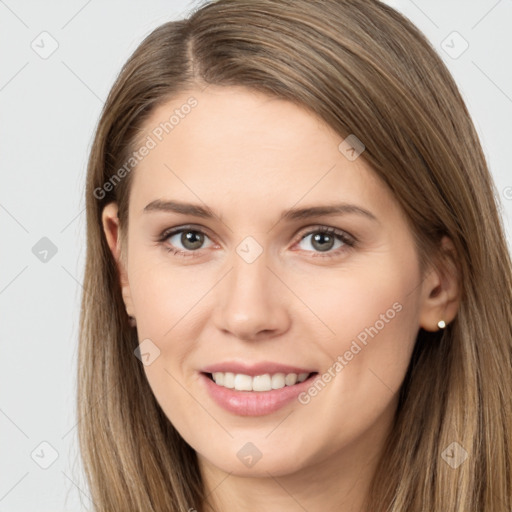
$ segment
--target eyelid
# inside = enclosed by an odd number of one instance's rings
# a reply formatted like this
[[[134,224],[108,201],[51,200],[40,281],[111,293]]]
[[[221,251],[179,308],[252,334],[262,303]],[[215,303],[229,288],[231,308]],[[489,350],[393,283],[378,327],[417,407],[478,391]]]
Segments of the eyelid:
[[[313,251],[304,251],[313,254],[317,257],[325,257],[323,258],[336,257],[340,253],[356,246],[358,242],[357,238],[348,232],[344,230],[330,226],[319,224],[311,225],[301,229],[295,237],[296,239],[293,245],[300,243],[306,237],[319,232],[329,233],[340,239],[343,242],[344,246],[333,251],[326,251],[325,253]],[[211,236],[209,229],[202,226],[191,224],[187,224],[165,229],[158,237],[158,241],[162,243],[172,236],[188,230],[197,232],[206,235],[215,244],[214,237]],[[190,256],[194,256],[202,251],[200,249],[194,251],[190,250],[186,251],[177,249],[173,252],[181,254],[185,253]]]
[[[195,231],[199,232],[206,235],[210,238],[213,238],[210,233],[208,229],[203,226],[196,225],[192,224],[183,225],[177,226],[171,228],[167,228],[163,231],[161,233],[158,237],[158,241],[164,241],[172,235],[179,233],[186,230]]]
[[[304,237],[316,231],[320,231],[322,230],[345,236],[355,242],[358,240],[354,236],[345,230],[321,224],[314,225],[311,225],[301,229],[295,237],[300,237],[299,242]],[[208,229],[202,226],[191,224],[187,224],[164,229],[158,237],[160,241],[167,239],[171,235],[175,234],[187,229],[193,230],[208,235],[209,238],[214,238]]]
[[[299,238],[299,242],[305,237],[317,232],[325,232],[333,234],[349,240],[355,244],[357,241],[356,237],[344,230],[330,226],[319,224],[309,226],[300,231]]]

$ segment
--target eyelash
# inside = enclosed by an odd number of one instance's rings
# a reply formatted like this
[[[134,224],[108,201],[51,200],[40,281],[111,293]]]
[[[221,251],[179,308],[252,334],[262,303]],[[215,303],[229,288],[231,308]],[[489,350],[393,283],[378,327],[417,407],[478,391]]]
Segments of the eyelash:
[[[300,235],[299,240],[295,243],[300,243],[305,237],[315,234],[320,233],[332,235],[337,239],[341,241],[344,245],[336,250],[331,250],[325,253],[314,251],[305,251],[315,253],[312,257],[329,258],[336,257],[345,252],[355,247],[358,242],[353,236],[335,228],[319,225]],[[161,243],[168,252],[179,257],[196,257],[200,249],[194,251],[190,250],[186,251],[180,250],[165,244],[168,238],[177,234],[188,231],[202,234],[209,238],[208,234],[203,231],[192,226],[183,226],[179,228],[173,228],[164,230],[158,238],[158,242]]]

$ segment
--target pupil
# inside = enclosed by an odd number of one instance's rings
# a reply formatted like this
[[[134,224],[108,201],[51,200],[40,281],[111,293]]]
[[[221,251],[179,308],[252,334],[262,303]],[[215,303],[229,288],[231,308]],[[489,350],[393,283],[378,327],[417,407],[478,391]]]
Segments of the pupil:
[[[332,248],[333,238],[329,234],[321,233],[316,233],[313,238],[313,242],[312,242],[314,247],[321,251],[326,251]],[[317,246],[316,245],[319,241],[321,245]],[[327,244],[324,243],[327,242]]]
[[[203,238],[201,234],[193,231],[183,232],[181,241],[184,246],[190,249],[195,249],[200,248],[203,242]]]

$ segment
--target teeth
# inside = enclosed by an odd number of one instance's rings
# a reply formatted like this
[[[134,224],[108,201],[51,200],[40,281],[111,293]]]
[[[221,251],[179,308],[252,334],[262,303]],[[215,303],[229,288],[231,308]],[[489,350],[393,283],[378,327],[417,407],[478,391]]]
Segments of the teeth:
[[[235,390],[246,391],[252,391],[252,383],[253,379],[249,376],[242,374],[236,374],[234,380],[234,384]]]
[[[282,373],[277,373],[272,375],[268,374],[264,374],[252,377],[244,374],[236,374],[229,372],[216,372],[211,375],[216,384],[230,389],[234,389],[240,391],[269,391],[273,389],[280,389],[286,386],[290,386],[305,381],[309,375],[308,373],[297,374],[293,373],[286,374]]]
[[[289,374],[287,374],[285,378],[285,384],[288,386],[294,385],[297,381],[297,375],[293,373]]]
[[[283,373],[278,373],[273,375],[271,381],[271,385],[272,389],[280,389],[284,387],[285,387],[285,374]]]
[[[272,389],[271,382],[271,376],[268,374],[263,374],[265,375],[256,376],[252,378],[249,377],[249,385],[252,387],[248,390],[257,391],[267,391]]]

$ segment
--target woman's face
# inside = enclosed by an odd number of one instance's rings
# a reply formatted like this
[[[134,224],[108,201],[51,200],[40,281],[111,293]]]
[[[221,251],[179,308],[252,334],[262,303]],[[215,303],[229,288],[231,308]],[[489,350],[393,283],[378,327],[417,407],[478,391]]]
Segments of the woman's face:
[[[135,317],[144,367],[150,386],[167,417],[204,462],[227,472],[243,475],[282,475],[362,450],[371,451],[388,432],[419,327],[425,318],[426,280],[422,280],[412,235],[396,200],[359,154],[360,147],[348,151],[342,138],[312,114],[291,103],[240,88],[208,86],[207,90],[184,93],[157,109],[145,125],[130,195],[127,258],[122,266],[123,292],[128,312]],[[111,205],[104,210],[106,231],[116,218]]]

